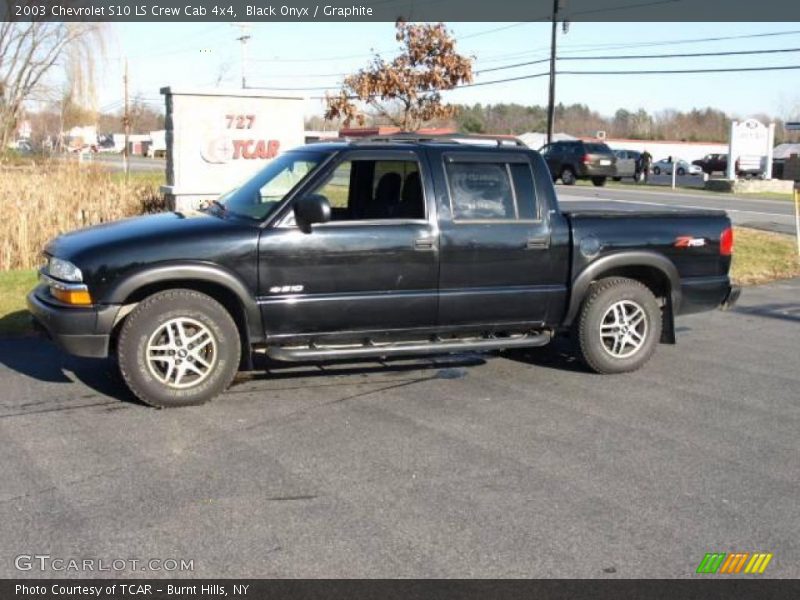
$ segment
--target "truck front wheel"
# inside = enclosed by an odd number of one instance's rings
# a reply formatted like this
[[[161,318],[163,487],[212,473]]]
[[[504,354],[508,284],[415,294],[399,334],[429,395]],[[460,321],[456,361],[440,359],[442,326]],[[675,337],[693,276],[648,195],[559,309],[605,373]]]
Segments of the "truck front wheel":
[[[228,311],[219,303],[208,295],[189,289],[175,289],[156,293],[141,301],[125,320],[121,329],[117,345],[118,360],[122,376],[130,389],[139,399],[152,406],[169,407],[196,405],[209,401],[227,388],[237,372],[241,353],[237,327]]]
[[[662,320],[661,310],[653,293],[642,283],[628,278],[614,277],[601,280],[593,284],[583,304],[577,326],[577,335],[580,352],[587,365],[596,372],[605,374],[629,372],[640,368],[650,359],[661,336]]]

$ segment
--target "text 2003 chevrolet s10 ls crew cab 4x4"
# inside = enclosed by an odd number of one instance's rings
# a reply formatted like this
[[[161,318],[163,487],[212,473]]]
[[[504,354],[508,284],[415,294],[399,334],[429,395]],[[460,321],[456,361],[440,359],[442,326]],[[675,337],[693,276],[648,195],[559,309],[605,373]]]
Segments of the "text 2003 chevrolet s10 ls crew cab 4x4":
[[[69,354],[99,358],[115,352],[124,380],[140,399],[157,407],[204,403],[226,389],[239,369],[248,366],[255,348],[280,361],[312,361],[441,353],[546,345],[556,333],[571,333],[587,365],[598,373],[621,373],[642,367],[659,342],[674,343],[674,316],[734,303],[738,295],[728,278],[733,242],[730,221],[723,212],[663,212],[657,213],[561,212],[548,168],[538,152],[504,141],[403,136],[350,143],[324,143],[302,147],[277,157],[251,179],[199,212],[152,215],[106,224],[63,235],[44,248],[48,262],[27,302],[34,317]]]

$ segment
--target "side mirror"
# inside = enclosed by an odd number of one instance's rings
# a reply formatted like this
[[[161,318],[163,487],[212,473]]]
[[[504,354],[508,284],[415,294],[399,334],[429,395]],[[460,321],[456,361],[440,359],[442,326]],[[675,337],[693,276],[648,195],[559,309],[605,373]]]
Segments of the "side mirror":
[[[315,223],[324,223],[330,221],[331,215],[331,207],[326,197],[320,194],[311,194],[300,198],[294,202],[294,209],[295,221],[300,230],[306,233],[311,233],[311,225]]]

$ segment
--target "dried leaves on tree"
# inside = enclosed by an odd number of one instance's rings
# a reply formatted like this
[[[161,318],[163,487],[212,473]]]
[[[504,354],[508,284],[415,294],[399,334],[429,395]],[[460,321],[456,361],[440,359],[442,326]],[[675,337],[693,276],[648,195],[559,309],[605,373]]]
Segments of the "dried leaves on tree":
[[[396,25],[396,40],[402,44],[402,53],[389,62],[376,55],[368,66],[354,74],[346,77],[338,94],[326,97],[327,106],[326,119],[341,119],[347,126],[354,121],[360,125],[366,123],[365,109],[404,131],[413,131],[431,120],[452,116],[454,108],[442,102],[441,91],[452,89],[459,85],[472,82],[472,58],[460,55],[456,50],[456,41],[443,24],[412,24],[398,21]]]

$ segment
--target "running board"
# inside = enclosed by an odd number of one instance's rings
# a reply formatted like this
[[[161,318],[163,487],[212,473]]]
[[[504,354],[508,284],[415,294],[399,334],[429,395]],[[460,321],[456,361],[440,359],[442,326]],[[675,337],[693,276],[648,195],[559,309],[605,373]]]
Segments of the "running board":
[[[266,347],[266,354],[274,360],[289,362],[299,362],[326,359],[343,359],[377,357],[388,357],[491,350],[524,347],[544,346],[550,342],[552,336],[549,332],[507,337],[472,338],[460,340],[442,340],[426,342],[407,342],[338,346],[303,346],[299,347],[271,346]]]

